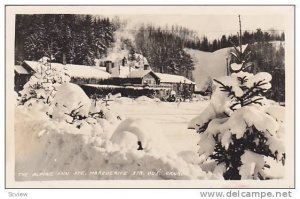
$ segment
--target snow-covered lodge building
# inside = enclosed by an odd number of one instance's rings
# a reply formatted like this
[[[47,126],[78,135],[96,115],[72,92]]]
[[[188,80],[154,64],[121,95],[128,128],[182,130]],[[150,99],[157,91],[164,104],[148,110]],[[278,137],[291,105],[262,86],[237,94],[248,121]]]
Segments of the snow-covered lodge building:
[[[191,93],[193,93],[195,88],[195,83],[183,76],[159,73],[153,72],[147,62],[140,63],[128,64],[124,58],[121,62],[113,62],[108,60],[104,61],[97,66],[91,66],[55,63],[51,63],[51,66],[56,67],[60,67],[66,69],[67,74],[71,77],[71,82],[75,83],[81,86],[85,91],[89,95],[97,93],[99,94],[120,93],[124,96],[130,96],[151,95],[160,97],[169,95],[173,90],[177,95],[181,94],[183,90],[187,90]],[[40,71],[43,66],[40,61],[28,61],[26,60],[20,65],[15,66],[15,90],[18,91],[22,89],[24,85],[35,72]]]

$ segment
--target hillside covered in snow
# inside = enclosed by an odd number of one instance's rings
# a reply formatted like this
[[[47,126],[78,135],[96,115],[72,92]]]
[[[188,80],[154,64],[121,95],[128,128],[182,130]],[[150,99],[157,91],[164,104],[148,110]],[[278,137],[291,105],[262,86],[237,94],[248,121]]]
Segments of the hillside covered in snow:
[[[230,53],[233,49],[233,47],[228,47],[217,50],[213,52],[208,52],[187,48],[184,49],[191,57],[193,61],[194,67],[193,73],[193,77],[197,85],[198,90],[205,89],[205,84],[209,79],[228,75],[227,74],[227,66],[226,57],[229,63],[231,57]],[[279,66],[284,68],[284,63],[281,63],[282,59],[282,53],[284,57],[284,51],[285,41],[271,41],[264,43],[255,43],[251,48],[254,56],[253,60],[257,65],[260,71],[268,72],[272,74],[273,71],[265,71],[268,70],[273,70],[274,68]],[[265,57],[261,57],[260,52],[256,52],[257,48],[262,48],[262,52]],[[266,64],[263,62],[268,62],[268,60],[272,60],[272,62],[268,64],[270,68],[265,68]],[[261,66],[261,60],[263,65],[265,66]]]
[[[218,50],[214,52],[207,52],[191,49],[186,48],[185,51],[189,54],[190,54],[194,63],[194,67],[193,76],[195,81],[197,85],[197,88],[201,90],[205,86],[205,82],[206,82],[208,78],[216,77],[225,76],[227,71],[226,66],[226,58],[228,58],[230,53],[230,48],[225,48]]]

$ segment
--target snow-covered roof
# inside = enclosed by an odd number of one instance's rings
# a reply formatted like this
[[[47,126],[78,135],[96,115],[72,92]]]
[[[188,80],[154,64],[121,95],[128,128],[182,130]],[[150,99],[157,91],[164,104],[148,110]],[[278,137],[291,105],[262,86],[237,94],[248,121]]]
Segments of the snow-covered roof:
[[[66,66],[65,64],[67,71],[68,69],[68,74],[73,77],[91,78],[103,79],[107,79],[111,77],[111,75],[105,71],[98,67],[92,66],[79,65],[75,65],[67,64]]]
[[[128,65],[123,66],[119,64],[120,65],[115,65],[114,67],[110,69],[111,71],[111,77],[117,77],[124,78],[128,77],[129,73],[133,71],[139,71],[145,69],[142,67],[136,68],[136,67]],[[106,71],[106,68],[104,67],[98,67],[101,68],[105,68],[102,70]]]
[[[92,84],[84,84],[84,86],[87,86],[97,88],[123,88],[123,86],[111,85],[106,85]]]
[[[103,79],[107,79],[111,77],[111,75],[104,70],[103,67],[90,66],[82,65],[78,65],[68,64],[64,65],[60,63],[51,63],[51,66],[54,67],[62,68],[66,69],[68,74],[72,77],[83,78],[90,78]],[[38,71],[41,66],[41,63],[36,61],[26,61],[28,60],[24,61],[27,65],[31,67],[34,71]]]
[[[23,66],[19,65],[15,65],[14,68],[15,71],[19,74],[30,74]]]
[[[120,66],[120,72],[119,77],[127,77],[131,70],[136,70],[132,68],[130,70],[129,66]]]
[[[60,63],[51,63],[51,66],[54,67],[62,68],[66,69],[68,74],[72,77],[81,78],[90,78],[103,79],[107,79],[114,76],[115,75],[112,75],[107,72],[105,67],[90,66],[82,65],[78,65],[68,64],[64,65]],[[183,76],[167,74],[160,73],[156,73],[151,70],[147,70],[137,69],[131,68],[129,71],[129,66],[120,66],[120,74],[116,77],[131,78],[141,78],[151,72],[158,78],[159,78],[161,83],[178,83],[195,84],[194,82],[190,80]],[[35,71],[36,71],[40,70],[41,64],[41,62],[35,61],[29,61],[25,60],[24,63],[25,63]],[[23,71],[24,67],[19,67],[18,69]],[[15,69],[16,71],[16,66]]]
[[[25,60],[24,63],[26,63],[29,67],[35,71],[39,70],[40,66],[41,66],[41,62],[35,61],[29,61]]]
[[[106,71],[106,67],[98,66],[100,67],[96,67],[104,71]]]
[[[167,74],[163,73],[154,73],[160,78],[160,82],[163,83],[181,83],[190,84],[194,84],[196,83],[192,81],[183,76]]]
[[[153,73],[158,79],[159,77],[155,74],[157,73],[155,73],[150,70],[134,70],[136,71],[132,71],[128,74],[128,78],[141,78],[148,74],[149,73]]]
[[[126,78],[130,72],[130,71],[137,70],[132,67],[130,69],[129,66],[116,66],[110,70],[112,70],[112,72],[111,76],[113,77],[117,77]]]

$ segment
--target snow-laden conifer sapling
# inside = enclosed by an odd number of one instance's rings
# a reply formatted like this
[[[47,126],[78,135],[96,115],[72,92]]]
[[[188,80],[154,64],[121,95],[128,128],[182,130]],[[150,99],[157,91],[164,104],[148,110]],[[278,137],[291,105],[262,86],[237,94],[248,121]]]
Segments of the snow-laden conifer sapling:
[[[222,171],[224,179],[232,180],[247,179],[266,179],[273,178],[265,173],[265,169],[270,167],[265,161],[265,157],[270,157],[282,163],[284,166],[286,156],[284,148],[284,107],[280,106],[275,102],[267,99],[264,96],[265,92],[272,87],[270,83],[272,77],[269,73],[261,72],[255,74],[247,72],[252,65],[248,60],[251,54],[246,45],[242,46],[240,36],[240,47],[234,46],[235,52],[231,53],[236,63],[231,64],[232,75],[214,79],[216,87],[209,105],[200,115],[192,120],[189,125],[190,128],[195,128],[200,135],[199,148],[198,154],[206,159],[215,160]]]

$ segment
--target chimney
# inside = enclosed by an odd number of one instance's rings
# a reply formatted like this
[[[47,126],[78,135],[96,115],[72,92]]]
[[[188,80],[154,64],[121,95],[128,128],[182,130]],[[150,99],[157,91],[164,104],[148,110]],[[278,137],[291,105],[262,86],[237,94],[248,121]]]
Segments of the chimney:
[[[63,53],[62,58],[62,64],[65,65],[66,65],[66,57],[65,53]]]
[[[125,66],[127,64],[127,60],[125,56],[122,60],[122,66]]]
[[[149,70],[149,64],[144,64],[144,70]]]
[[[112,63],[111,61],[105,61],[104,64],[106,68],[106,72],[111,73]]]

